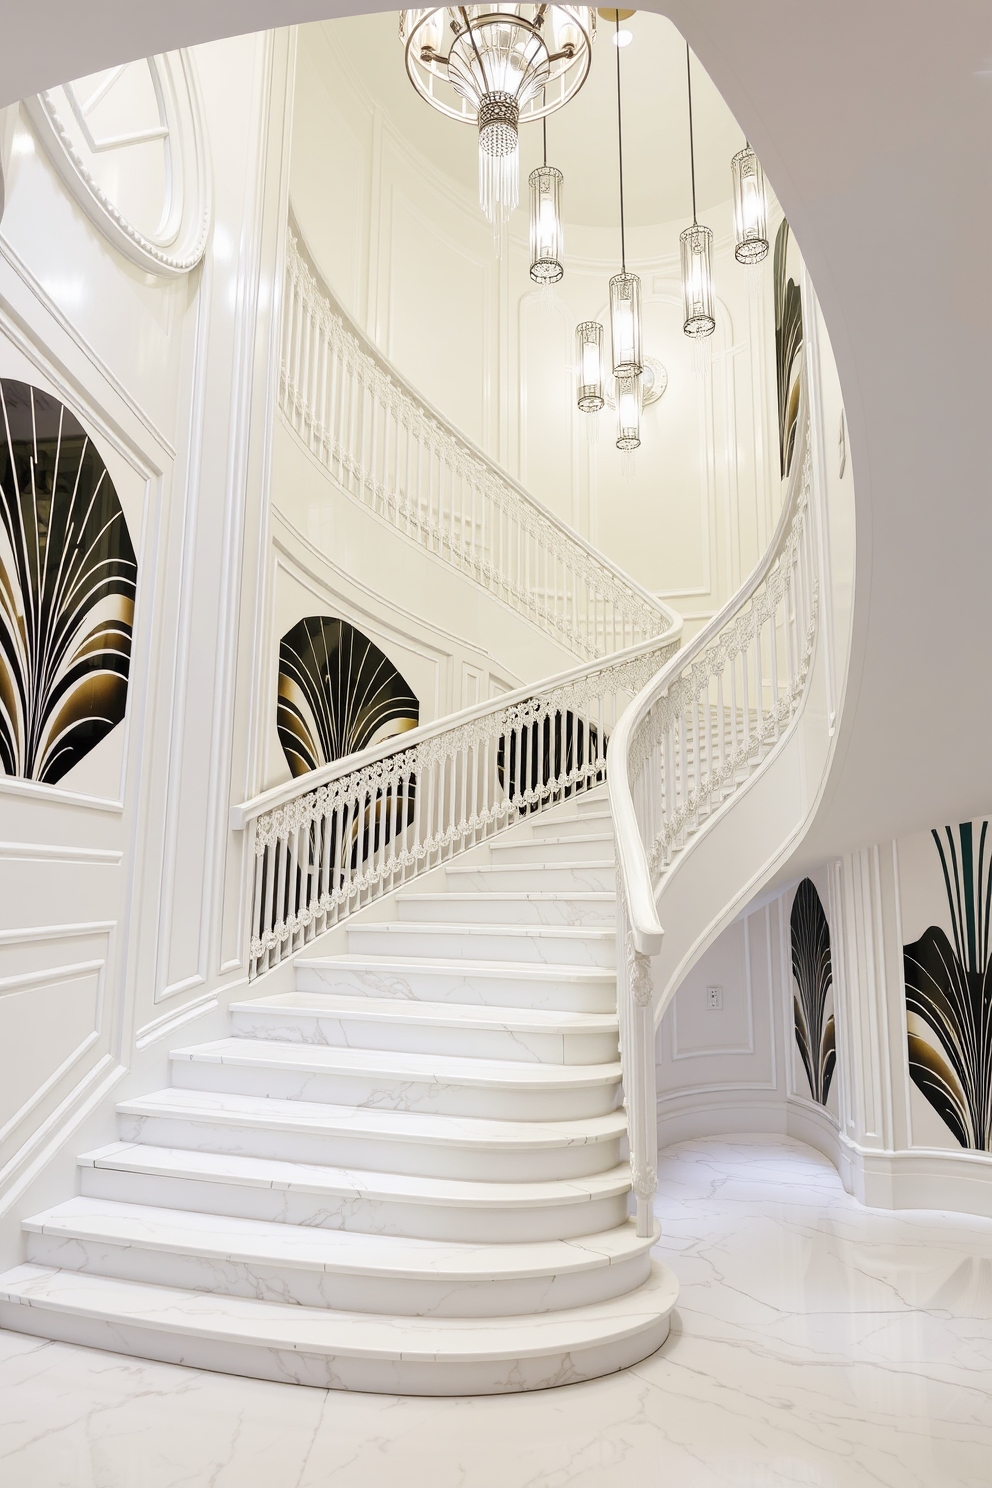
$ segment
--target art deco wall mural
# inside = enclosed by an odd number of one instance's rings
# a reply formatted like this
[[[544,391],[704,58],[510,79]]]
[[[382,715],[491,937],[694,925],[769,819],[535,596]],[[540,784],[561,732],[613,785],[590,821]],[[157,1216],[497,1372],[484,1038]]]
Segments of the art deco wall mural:
[[[122,508],[104,462],[74,415],[57,398],[21,382],[1,379],[0,401],[3,423],[0,456],[0,769],[3,773],[52,784],[62,779],[124,716],[126,707],[137,567]]]
[[[794,1019],[796,1039],[813,1100],[820,1104],[826,1105],[836,1060],[835,1019],[827,1007],[832,985],[832,970],[829,928],[819,895],[811,880],[806,878],[798,886],[791,912],[792,967],[795,982],[794,1003]]]
[[[790,472],[798,424],[803,335],[803,323],[797,249],[793,248],[788,221],[783,221],[776,235],[773,263],[775,331],[780,454],[780,470],[783,480]]]
[[[992,873],[990,869],[989,821],[961,824],[955,832],[950,826],[932,833],[942,872],[952,937],[932,923],[920,938],[904,947],[909,1068],[912,1080],[964,1148],[992,1151],[992,955],[990,951],[990,911],[992,907]]]
[[[417,726],[420,704],[403,676],[376,645],[348,622],[325,616],[312,616],[299,621],[281,640],[279,654],[278,705],[277,722],[279,737],[292,774],[298,776]]]

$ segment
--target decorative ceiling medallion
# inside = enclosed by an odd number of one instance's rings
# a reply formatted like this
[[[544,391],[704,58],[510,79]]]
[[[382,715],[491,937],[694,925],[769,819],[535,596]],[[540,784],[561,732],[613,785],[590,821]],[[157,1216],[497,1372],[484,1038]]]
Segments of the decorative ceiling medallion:
[[[135,265],[162,278],[188,274],[202,259],[211,220],[211,195],[200,104],[192,60],[185,50],[125,64],[58,87],[25,100],[28,116],[50,159],[72,195],[105,237]]]

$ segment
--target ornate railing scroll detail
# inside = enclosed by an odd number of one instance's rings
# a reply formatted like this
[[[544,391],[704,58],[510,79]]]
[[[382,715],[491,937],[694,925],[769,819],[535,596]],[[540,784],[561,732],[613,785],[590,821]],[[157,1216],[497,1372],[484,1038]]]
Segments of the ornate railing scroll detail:
[[[579,658],[592,660],[652,638],[670,629],[672,614],[527,493],[429,407],[385,361],[336,304],[290,230],[287,252],[279,401],[283,415],[315,457],[348,492],[414,542],[457,569],[563,644]]]
[[[651,958],[661,952],[664,931],[658,916],[659,897],[680,853],[724,803],[746,784],[784,735],[806,692],[817,634],[819,595],[810,504],[812,467],[805,385],[801,387],[800,446],[779,524],[767,554],[738,594],[690,644],[652,679],[621,718],[611,744],[609,790],[617,844],[617,921],[618,1007],[632,1171],[638,1200],[638,1234],[650,1235],[650,1201],[657,1164],[657,1123],[655,1078],[655,1028],[665,1006],[651,991]]]
[[[250,829],[251,901],[250,976],[268,969],[348,914],[530,814],[604,780],[608,743],[622,710],[678,648],[680,625],[671,633],[611,657],[417,729],[280,786],[235,809],[231,826]]]

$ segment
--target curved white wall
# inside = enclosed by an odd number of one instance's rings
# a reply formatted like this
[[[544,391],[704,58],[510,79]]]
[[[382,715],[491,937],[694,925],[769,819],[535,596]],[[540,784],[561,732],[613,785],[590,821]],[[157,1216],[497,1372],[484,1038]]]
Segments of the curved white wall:
[[[715,232],[718,329],[698,368],[682,327],[678,237],[686,219],[629,228],[627,264],[642,276],[646,351],[664,364],[671,380],[663,399],[644,414],[644,439],[629,480],[614,445],[613,414],[607,409],[596,420],[598,439],[589,439],[589,419],[574,408],[573,329],[579,320],[604,317],[609,276],[618,270],[616,229],[566,224],[566,277],[550,295],[529,281],[525,209],[514,214],[504,259],[498,261],[474,192],[409,142],[388,89],[369,92],[360,68],[362,43],[380,34],[371,17],[301,27],[297,57],[291,175],[292,205],[320,270],[344,305],[409,381],[514,477],[646,587],[685,615],[688,635],[730,597],[768,544],[780,506],[770,257],[751,279],[732,257],[729,156],[725,171],[728,199],[705,217]],[[610,64],[612,49],[601,38],[595,66]],[[439,145],[459,126],[438,119]],[[670,26],[662,19],[644,15],[642,25]]]

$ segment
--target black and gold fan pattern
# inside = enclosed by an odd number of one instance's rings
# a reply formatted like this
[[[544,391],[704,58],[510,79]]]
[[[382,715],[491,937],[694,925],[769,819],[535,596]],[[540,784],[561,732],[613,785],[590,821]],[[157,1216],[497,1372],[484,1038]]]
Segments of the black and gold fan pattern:
[[[950,826],[932,834],[940,860],[951,926],[950,938],[942,927],[931,925],[918,940],[904,947],[909,1071],[913,1081],[964,1149],[992,1152],[992,955],[990,951],[990,920],[992,916],[992,875],[989,858],[989,820],[984,820],[976,836],[974,823],[960,824],[956,835]]]
[[[826,1105],[836,1060],[835,1020],[833,1014],[826,1011],[832,980],[832,966],[829,927],[818,892],[810,879],[805,878],[797,889],[791,912],[791,945],[794,982],[794,1022],[797,1043],[813,1101]]]
[[[0,460],[0,773],[48,783],[58,782],[125,716],[137,574],[136,559],[121,506],[104,461],[75,416],[55,397],[22,382],[0,378],[0,410],[3,420]]]
[[[348,622],[325,616],[311,616],[300,621],[283,636],[280,644],[277,724],[280,741],[294,778],[364,749],[380,741],[416,727],[419,722],[419,702],[403,676],[376,645]]]
[[[776,235],[773,260],[774,305],[780,461],[780,472],[783,479],[790,473],[798,424],[803,336],[803,317],[800,287],[788,273],[787,265],[790,230],[788,222],[783,220]]]

